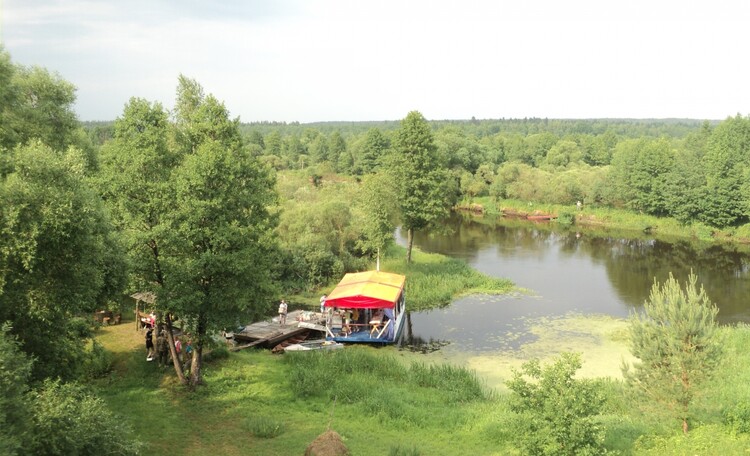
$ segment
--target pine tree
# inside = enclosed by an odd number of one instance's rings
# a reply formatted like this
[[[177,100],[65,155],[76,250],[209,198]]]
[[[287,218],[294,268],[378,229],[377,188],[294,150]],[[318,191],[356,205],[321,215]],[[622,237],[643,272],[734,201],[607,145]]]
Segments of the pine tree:
[[[717,307],[711,303],[702,286],[698,289],[696,285],[697,277],[691,273],[684,290],[672,275],[662,286],[655,282],[642,313],[636,313],[631,316],[629,331],[631,353],[641,361],[631,366],[623,365],[623,373],[630,384],[668,410],[681,421],[683,432],[687,434],[690,415],[690,405],[701,386],[713,371],[720,358],[721,348],[715,338]]]

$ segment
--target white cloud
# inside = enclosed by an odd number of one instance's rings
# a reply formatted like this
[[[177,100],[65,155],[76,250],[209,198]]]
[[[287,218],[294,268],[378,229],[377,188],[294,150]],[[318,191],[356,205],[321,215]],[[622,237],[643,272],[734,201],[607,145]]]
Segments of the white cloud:
[[[369,4],[339,0],[256,2],[226,1],[216,5],[209,1],[157,2],[146,0],[124,2],[5,0],[3,36],[15,62],[40,65],[59,72],[78,87],[78,106],[81,119],[110,119],[118,116],[129,96],[139,96],[171,106],[179,73],[195,78],[244,120],[358,120],[402,118],[409,110],[420,109],[428,118],[567,117],[677,117],[720,118],[749,110],[745,84],[750,74],[750,64],[744,60],[744,34],[750,15],[750,3],[721,1],[713,3],[639,0],[627,2],[575,1],[383,1]]]

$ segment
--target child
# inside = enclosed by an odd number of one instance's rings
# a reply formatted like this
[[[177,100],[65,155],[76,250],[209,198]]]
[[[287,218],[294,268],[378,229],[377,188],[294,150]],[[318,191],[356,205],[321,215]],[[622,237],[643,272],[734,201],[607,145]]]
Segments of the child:
[[[153,334],[153,330],[150,326],[146,332],[145,339],[147,351],[147,361],[152,361],[154,358],[154,345],[152,336]]]

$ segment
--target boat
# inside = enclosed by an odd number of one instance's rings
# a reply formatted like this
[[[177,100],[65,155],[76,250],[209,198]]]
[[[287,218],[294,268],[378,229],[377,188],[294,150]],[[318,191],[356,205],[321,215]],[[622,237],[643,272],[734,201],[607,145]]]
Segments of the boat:
[[[294,351],[300,351],[323,350],[331,350],[343,348],[344,344],[340,343],[330,340],[312,340],[289,345],[283,348],[283,352]]]
[[[326,320],[325,331],[327,340],[345,343],[389,344],[397,341],[403,328],[406,315],[405,294],[405,276],[398,274],[379,271],[364,271],[366,272],[347,273],[325,300],[325,314]]]
[[[549,221],[557,217],[553,216],[555,215],[547,214],[535,214],[531,215],[527,215],[526,217],[528,220],[535,221]]]

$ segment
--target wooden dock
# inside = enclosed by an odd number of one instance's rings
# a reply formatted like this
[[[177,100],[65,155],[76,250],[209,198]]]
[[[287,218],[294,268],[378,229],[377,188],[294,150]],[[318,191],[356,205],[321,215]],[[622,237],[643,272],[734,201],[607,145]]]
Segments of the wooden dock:
[[[282,325],[272,319],[256,322],[249,325],[245,326],[243,330],[234,333],[234,339],[237,345],[231,349],[234,351],[255,346],[272,347],[282,342],[287,339],[298,336],[303,333],[311,331],[310,327],[315,325],[319,326],[325,323],[322,314],[314,312],[299,310],[295,310],[288,313],[286,324]],[[300,326],[301,321],[305,326]]]

